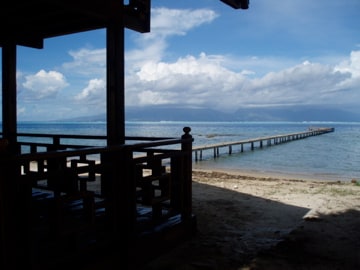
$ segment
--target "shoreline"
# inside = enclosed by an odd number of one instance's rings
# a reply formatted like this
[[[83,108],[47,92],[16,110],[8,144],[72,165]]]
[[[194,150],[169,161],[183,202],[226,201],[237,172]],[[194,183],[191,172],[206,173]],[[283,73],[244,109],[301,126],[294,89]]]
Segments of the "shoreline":
[[[193,169],[193,193],[192,197],[193,211],[197,219],[197,233],[195,237],[174,248],[148,264],[144,270],[172,269],[176,270],[185,269],[201,269],[216,270],[220,269],[237,270],[270,270],[307,269],[322,270],[349,269],[360,269],[360,251],[359,247],[360,233],[358,229],[360,217],[360,184],[346,181],[313,181],[291,177],[287,178],[282,175],[278,177],[264,173],[257,173],[240,171],[211,169],[203,170]]]
[[[192,171],[216,172],[229,174],[234,175],[242,175],[251,177],[262,178],[272,178],[292,180],[312,181],[319,182],[327,182],[331,183],[338,182],[342,182],[346,183],[355,181],[360,183],[360,179],[356,178],[348,179],[339,179],[329,175],[323,174],[316,174],[318,175],[304,173],[284,172],[265,171],[245,169],[215,168],[217,167],[211,168],[212,167],[206,168],[194,165]]]

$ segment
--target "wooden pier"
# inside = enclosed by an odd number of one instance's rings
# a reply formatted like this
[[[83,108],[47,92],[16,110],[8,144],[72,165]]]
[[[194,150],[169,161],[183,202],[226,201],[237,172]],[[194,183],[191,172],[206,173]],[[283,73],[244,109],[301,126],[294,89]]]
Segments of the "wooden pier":
[[[250,145],[250,150],[254,150],[258,145],[258,148],[263,148],[264,145],[268,146],[281,144],[287,142],[306,138],[308,137],[320,135],[332,132],[334,132],[335,128],[327,128],[322,127],[318,128],[310,128],[306,131],[294,133],[277,135],[248,139],[232,142],[224,142],[213,144],[201,146],[194,146],[193,151],[195,154],[195,162],[203,160],[203,151],[208,150],[213,150],[213,157],[216,158],[220,155],[220,148],[228,148],[228,154],[231,155],[233,151],[233,146],[240,146],[240,152],[244,151],[245,145]]]

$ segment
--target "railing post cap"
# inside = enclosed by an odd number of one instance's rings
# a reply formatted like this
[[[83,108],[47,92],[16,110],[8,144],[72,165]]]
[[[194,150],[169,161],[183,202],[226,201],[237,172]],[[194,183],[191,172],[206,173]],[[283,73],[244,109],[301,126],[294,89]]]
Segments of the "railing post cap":
[[[189,134],[191,132],[191,128],[189,127],[184,127],[183,130],[185,134]]]

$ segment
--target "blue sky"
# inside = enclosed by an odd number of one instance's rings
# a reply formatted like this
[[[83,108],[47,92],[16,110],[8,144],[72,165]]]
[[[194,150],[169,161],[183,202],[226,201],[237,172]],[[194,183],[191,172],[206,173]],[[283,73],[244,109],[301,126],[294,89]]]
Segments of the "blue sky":
[[[151,105],[199,108],[210,108],[230,113],[241,107],[309,105],[326,105],[359,111],[360,89],[360,0],[337,1],[333,0],[285,0],[279,1],[251,0],[249,10],[235,10],[217,0],[184,0],[180,1],[152,0],[151,23],[151,33],[142,34],[126,29],[126,94],[126,106],[147,106]],[[105,113],[106,90],[105,69],[105,30],[93,31],[45,40],[44,50],[18,47],[17,79],[18,87],[18,120],[52,120]]]

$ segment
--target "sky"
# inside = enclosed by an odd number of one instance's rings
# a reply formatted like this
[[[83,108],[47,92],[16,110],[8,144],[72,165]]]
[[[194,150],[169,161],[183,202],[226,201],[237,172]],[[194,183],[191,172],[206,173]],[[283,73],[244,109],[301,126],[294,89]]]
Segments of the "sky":
[[[166,106],[186,108],[209,108],[225,112],[233,112],[240,108],[255,107],[307,105],[319,106],[323,105],[360,112],[360,0],[283,0],[279,1],[251,0],[248,10],[235,10],[218,0],[184,0],[178,1],[152,0],[150,33],[143,34],[127,29],[125,33],[125,106]],[[106,32],[104,29],[47,39],[42,50],[18,46],[17,70],[17,112],[19,121],[46,121],[101,114],[106,111],[105,42]]]

